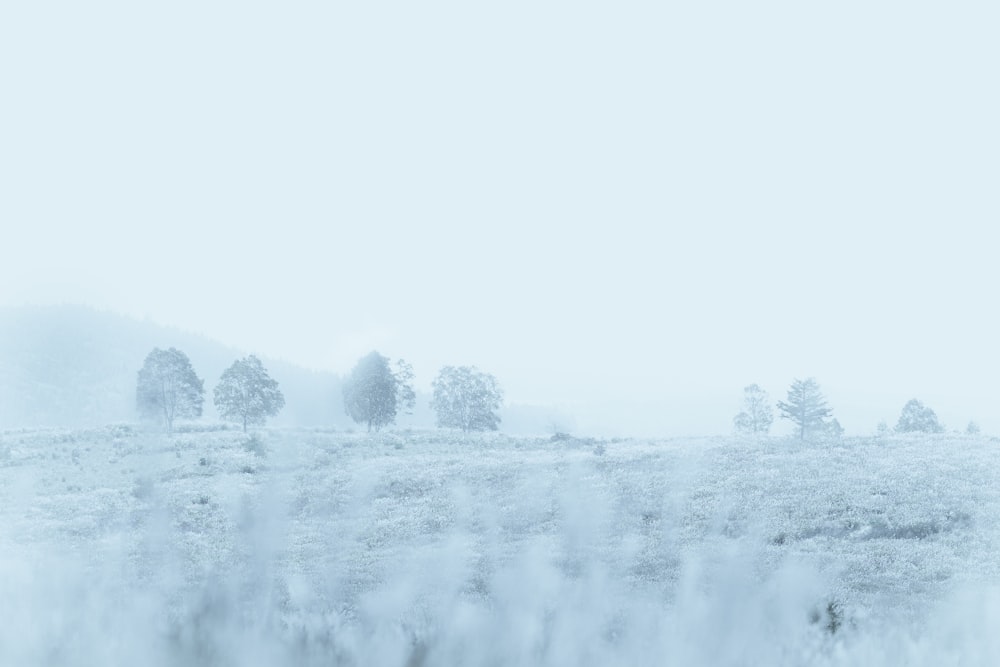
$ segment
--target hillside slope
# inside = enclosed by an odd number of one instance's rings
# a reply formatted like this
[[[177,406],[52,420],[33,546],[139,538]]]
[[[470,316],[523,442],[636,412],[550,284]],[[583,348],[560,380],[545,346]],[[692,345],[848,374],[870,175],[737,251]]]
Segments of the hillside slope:
[[[246,353],[199,335],[79,306],[0,308],[0,429],[44,426],[83,427],[135,420],[135,376],[152,347],[177,347],[187,354],[206,387],[205,419],[216,419],[211,393],[223,370]],[[348,425],[341,406],[341,378],[331,373],[321,373],[265,358],[264,362],[286,396],[286,408],[273,423],[277,425]]]

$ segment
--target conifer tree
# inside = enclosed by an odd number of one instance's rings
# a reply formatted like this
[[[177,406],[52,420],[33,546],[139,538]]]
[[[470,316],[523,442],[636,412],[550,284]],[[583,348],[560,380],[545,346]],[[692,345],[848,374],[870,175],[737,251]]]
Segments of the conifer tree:
[[[807,432],[819,431],[823,430],[827,419],[832,414],[832,410],[828,407],[817,382],[813,377],[802,380],[795,379],[788,391],[787,402],[779,401],[777,405],[782,418],[791,420],[798,427],[800,438],[804,440]]]

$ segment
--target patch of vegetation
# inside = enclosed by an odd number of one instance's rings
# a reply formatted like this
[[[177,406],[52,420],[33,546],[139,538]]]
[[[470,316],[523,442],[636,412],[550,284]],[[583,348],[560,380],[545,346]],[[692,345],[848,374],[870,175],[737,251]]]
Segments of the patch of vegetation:
[[[242,448],[247,452],[261,458],[266,457],[267,452],[265,443],[263,439],[258,433],[250,434],[250,437],[242,443]]]
[[[205,433],[222,432],[231,430],[230,425],[224,423],[216,424],[204,424],[191,423],[178,425],[173,428],[173,433]]]
[[[823,631],[830,635],[834,635],[840,630],[843,625],[845,617],[843,606],[839,600],[831,599],[826,602],[821,608],[815,608],[809,612],[809,622],[814,625],[819,625]]]
[[[107,431],[110,436],[114,438],[122,438],[133,437],[137,435],[136,431],[130,424],[114,424],[107,427]]]

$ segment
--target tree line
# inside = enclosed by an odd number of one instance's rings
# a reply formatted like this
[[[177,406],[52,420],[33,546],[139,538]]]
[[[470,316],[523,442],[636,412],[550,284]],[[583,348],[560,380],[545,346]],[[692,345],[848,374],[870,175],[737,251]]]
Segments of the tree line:
[[[411,412],[417,399],[412,384],[414,374],[411,366],[401,358],[393,365],[387,357],[373,351],[358,361],[343,385],[344,410],[356,423],[365,424],[370,433],[394,423],[398,414]],[[187,355],[179,350],[154,348],[146,358],[137,378],[136,405],[141,417],[161,422],[167,431],[172,431],[175,419],[193,419],[202,416],[204,400],[204,382],[196,373]],[[438,427],[457,428],[467,431],[497,430],[501,420],[497,413],[502,404],[503,392],[496,378],[471,366],[444,366],[433,382],[432,406]],[[214,390],[213,400],[221,419],[241,424],[244,431],[253,426],[263,426],[268,418],[276,416],[286,403],[277,381],[272,379],[257,356],[251,355],[236,361],[224,371]]]
[[[786,401],[778,401],[777,406],[781,418],[791,421],[796,427],[799,437],[804,440],[808,436],[822,435],[838,437],[844,432],[838,420],[832,417],[832,410],[827,404],[818,384],[814,378],[803,380],[795,379],[789,389]],[[745,434],[764,435],[768,433],[775,418],[768,394],[758,384],[752,384],[744,388],[744,409],[733,418],[735,431]],[[933,410],[914,398],[904,405],[894,430],[898,433],[942,433],[944,429]],[[965,431],[970,434],[978,433],[979,429],[975,422],[970,422]],[[879,426],[879,433],[889,432],[889,426],[883,422]]]
[[[355,423],[364,424],[370,433],[395,423],[398,414],[411,414],[416,402],[413,367],[401,358],[394,363],[375,350],[359,360],[343,384],[344,411]],[[180,350],[153,348],[138,373],[136,396],[137,409],[141,417],[159,421],[171,432],[175,420],[201,417],[204,400],[204,382],[197,375],[188,357]],[[503,392],[496,378],[471,366],[444,366],[433,381],[431,407],[436,414],[436,426],[471,431],[498,430],[501,419],[497,413],[502,404]],[[244,431],[253,426],[263,426],[268,418],[277,415],[286,403],[277,383],[255,355],[236,360],[224,373],[213,391],[214,403],[221,419],[241,424]],[[785,400],[775,403],[781,418],[793,422],[801,440],[809,436],[841,436],[843,430],[814,378],[794,379]],[[774,410],[768,395],[757,383],[744,387],[744,408],[732,419],[736,432],[752,435],[767,435],[774,421]],[[905,404],[895,427],[897,433],[939,433],[945,431],[934,411],[915,398]],[[970,421],[966,433],[978,433],[978,426]],[[884,422],[878,426],[881,434],[889,431]]]

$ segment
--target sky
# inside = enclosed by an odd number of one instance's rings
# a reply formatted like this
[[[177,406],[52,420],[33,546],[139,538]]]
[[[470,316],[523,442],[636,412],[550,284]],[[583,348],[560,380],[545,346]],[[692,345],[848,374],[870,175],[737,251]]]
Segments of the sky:
[[[372,348],[411,361],[424,389],[442,364],[474,365],[499,377],[509,402],[565,406],[580,424],[676,434],[728,432],[746,384],[759,383],[777,400],[794,378],[816,377],[848,432],[871,432],[881,418],[893,424],[905,400],[918,396],[955,429],[974,419],[1000,433],[1000,319],[996,313],[1000,93],[995,86],[1000,8],[990,2],[439,2],[95,2],[4,3],[0,11],[0,305],[79,303],[180,327],[254,352],[341,373]]]

